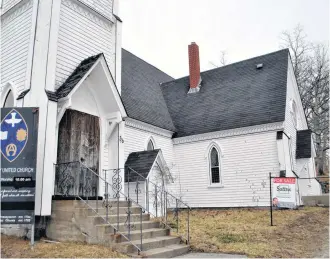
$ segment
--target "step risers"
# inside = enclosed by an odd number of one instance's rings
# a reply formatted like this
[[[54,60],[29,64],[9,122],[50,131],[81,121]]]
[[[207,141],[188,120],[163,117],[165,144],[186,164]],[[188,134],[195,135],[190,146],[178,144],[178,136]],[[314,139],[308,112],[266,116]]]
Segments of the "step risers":
[[[97,204],[96,200],[91,200],[93,201],[88,201],[87,203],[80,201],[80,204],[85,207],[87,206],[95,208],[98,206],[100,208],[106,204],[107,203],[103,200],[99,200]],[[127,201],[119,201],[119,207],[126,207],[127,209],[129,202]],[[116,201],[110,201],[108,202],[111,207],[117,207],[118,202]],[[135,205],[130,202],[130,206],[132,207]]]
[[[53,200],[52,203],[52,210],[62,209],[73,210],[76,208],[86,208],[90,207],[94,208],[99,207],[97,208],[102,208],[104,201],[102,200],[97,200],[99,201],[93,200],[86,201],[76,200]],[[128,207],[128,202],[126,201],[119,201],[119,207]],[[109,205],[113,207],[117,207],[117,201],[109,201]],[[130,203],[131,207],[134,207],[134,204]]]
[[[111,245],[113,243],[119,243],[126,242],[130,239],[132,241],[136,241],[140,240],[140,230],[132,230],[130,234],[130,235],[126,232],[120,232],[125,235],[125,237],[120,234],[108,233],[102,232],[102,230],[98,228],[97,236],[96,240],[95,238],[90,240],[94,243],[99,243]],[[150,239],[151,238],[168,236],[169,232],[170,231],[166,229],[154,228],[152,229],[142,230],[142,240]]]
[[[141,208],[128,203],[127,201],[119,201],[119,207],[117,201],[111,201],[108,211],[108,221],[110,224],[105,223],[107,209],[102,207],[103,201],[89,200],[88,204],[79,200],[58,200],[52,202],[52,225],[48,229],[53,237],[60,240],[63,236],[62,233],[67,233],[63,241],[72,240],[77,240],[89,243],[110,246],[116,249],[120,252],[128,254],[135,257],[168,258],[178,256],[189,252],[189,246],[183,243],[179,237],[170,236],[170,230],[163,227],[161,223],[156,221],[150,220],[150,215],[142,211],[142,223],[141,220]],[[130,235],[128,235],[127,216],[128,206],[129,204],[131,213],[130,222],[133,227],[130,230]],[[140,255],[137,254],[137,249],[134,245],[140,247],[141,237],[141,223],[142,225],[142,251]],[[118,207],[119,209],[119,224],[117,224],[118,216]],[[119,227],[119,232],[113,229]],[[120,233],[126,236],[125,239]],[[130,239],[129,243],[126,238]]]
[[[88,216],[87,218],[92,224],[97,225],[103,224],[108,222],[108,223],[112,224],[117,223],[118,219],[117,215],[109,215],[107,219],[106,216],[107,215],[98,215],[94,216]],[[130,218],[130,222],[140,222],[141,220],[141,215],[139,214],[131,214]],[[125,223],[128,219],[127,215],[123,214],[120,214],[119,217],[119,222],[121,223]],[[142,214],[142,221],[147,221],[150,219],[150,215],[148,214]],[[105,221],[106,219],[107,221],[107,222]]]
[[[180,244],[181,240],[179,237],[165,236],[161,237],[158,237],[147,239],[142,240],[142,251],[146,251],[152,249],[159,248],[167,246],[176,244]],[[117,247],[120,252],[131,254],[129,253],[137,253],[137,248],[133,245],[135,245],[140,248],[141,244],[140,245],[140,240],[135,240],[131,243],[127,242],[119,243]]]
[[[103,230],[99,230],[97,231],[102,231],[107,234],[112,234],[114,233],[114,229],[111,225],[107,224],[98,224],[100,225],[96,225],[95,227]],[[142,229],[160,228],[160,224],[159,222],[151,221],[143,221],[142,224]],[[124,223],[120,223],[119,226],[119,231],[122,232],[127,232],[127,227]],[[139,222],[132,222],[130,223],[134,224],[136,229],[140,229],[141,223]],[[117,228],[117,224],[113,224],[115,228]]]
[[[169,229],[155,228],[151,228],[153,229],[148,229],[142,230],[142,240],[158,237],[164,236],[168,236],[170,232]],[[133,228],[135,229],[130,232],[130,240],[134,241],[135,240],[140,240],[140,236],[141,232],[140,229]],[[116,242],[126,242],[127,240],[123,237],[122,236],[116,240],[118,241]],[[128,232],[123,232],[123,234],[127,237],[129,237]]]
[[[87,216],[91,216],[96,215],[96,212],[101,215],[106,215],[106,208],[102,208],[102,207],[100,208],[76,208],[75,211],[85,211],[85,213]],[[111,207],[113,208],[109,208],[108,211],[109,215],[114,216],[112,215],[117,215],[118,212],[117,207]],[[141,210],[139,207],[131,207],[130,210],[133,214],[139,214]],[[128,208],[126,207],[119,207],[119,214],[126,214],[128,210]]]
[[[173,245],[167,246],[160,248],[151,249],[147,251],[142,251],[141,254],[142,257],[155,258],[170,258],[182,255],[188,253],[190,249],[190,246],[188,245],[180,244],[177,244]]]

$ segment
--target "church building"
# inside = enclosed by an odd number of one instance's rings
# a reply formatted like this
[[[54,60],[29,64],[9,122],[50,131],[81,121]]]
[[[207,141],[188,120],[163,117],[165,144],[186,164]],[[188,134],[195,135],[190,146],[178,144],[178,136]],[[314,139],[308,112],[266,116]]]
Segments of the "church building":
[[[186,52],[189,57],[189,73],[186,77],[175,79],[121,47],[122,22],[118,15],[119,0],[2,0],[1,23],[1,107],[39,107],[35,216],[52,216],[52,200],[63,195],[105,197],[104,185],[96,179],[88,192],[74,186],[65,186],[61,175],[62,165],[78,161],[94,173],[101,176],[127,194],[129,186],[143,179],[152,179],[157,182],[157,170],[166,175],[166,189],[192,208],[269,207],[269,175],[287,177],[315,177],[314,150],[310,131],[307,125],[289,51],[285,49],[210,70],[201,72],[199,46],[194,42],[190,43]],[[301,195],[319,194],[322,190],[317,180],[302,180],[296,183],[296,206],[302,205]],[[85,181],[82,174],[71,174],[75,181]],[[142,192],[139,201],[146,207],[147,198]],[[105,175],[108,170],[116,170],[118,181],[112,175]],[[116,197],[116,190],[110,189],[110,198]],[[137,172],[135,176],[130,175],[128,169]],[[137,193],[131,186],[132,196]]]

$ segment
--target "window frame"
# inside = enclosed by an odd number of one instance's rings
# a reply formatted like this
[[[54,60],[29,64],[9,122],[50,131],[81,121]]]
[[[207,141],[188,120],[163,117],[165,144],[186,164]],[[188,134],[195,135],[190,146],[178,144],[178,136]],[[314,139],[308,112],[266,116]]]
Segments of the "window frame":
[[[150,138],[147,144],[147,151],[151,151],[155,149],[155,147],[153,142]],[[153,146],[152,147],[152,149],[149,149],[149,145]]]
[[[145,149],[146,151],[150,151],[148,148],[149,143],[151,142],[153,146],[153,147],[152,151],[153,150],[157,149],[156,143],[153,137],[151,136],[149,136],[146,141],[145,144]]]
[[[12,107],[17,107],[17,102],[16,98],[17,98],[16,92],[15,85],[10,82],[7,82],[3,87],[1,92],[1,108],[5,108],[6,101],[7,101],[9,96],[11,95],[13,98],[13,106],[9,106]]]
[[[223,183],[222,164],[222,155],[221,148],[215,143],[211,143],[208,148],[207,152],[207,156],[208,170],[208,188],[212,188],[223,187]],[[213,169],[212,164],[211,158],[212,150],[215,149],[217,153],[219,166],[218,164],[219,172],[219,183],[213,183],[212,180],[212,167]]]

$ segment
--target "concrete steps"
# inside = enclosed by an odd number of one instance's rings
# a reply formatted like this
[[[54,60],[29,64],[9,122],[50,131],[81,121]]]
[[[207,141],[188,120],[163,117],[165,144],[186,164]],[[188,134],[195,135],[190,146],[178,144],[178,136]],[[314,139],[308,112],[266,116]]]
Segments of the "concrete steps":
[[[79,208],[76,208],[76,210],[86,211],[86,212],[88,216],[92,216],[95,215],[95,211],[96,212],[101,215],[106,215],[106,208],[101,207],[97,208],[90,208],[83,207]],[[108,211],[109,215],[117,215],[118,209],[117,207],[111,207],[113,208],[109,208]],[[134,214],[136,214],[140,213],[141,209],[142,208],[136,207],[130,207],[130,211]],[[127,213],[128,209],[127,207],[119,207],[119,214],[125,214]]]
[[[190,249],[190,247],[189,245],[179,244],[173,244],[175,245],[171,245],[159,248],[152,249],[145,251],[144,251],[141,253],[142,257],[155,258],[170,258],[182,255],[188,253]]]
[[[142,240],[158,237],[164,236],[168,236],[170,233],[169,229],[159,228],[150,228],[148,229],[142,229]],[[131,240],[140,240],[141,234],[141,230],[136,228],[133,228],[137,230],[134,230],[130,231],[130,236]],[[122,232],[127,238],[129,234],[128,232],[127,232]],[[120,242],[124,242],[127,240],[124,238],[122,238]]]
[[[169,236],[162,236],[160,237],[156,237],[142,240],[142,251],[146,251],[151,249],[160,248],[176,244],[180,244],[181,240],[179,237]],[[141,245],[140,240],[133,240],[130,242],[125,242],[119,243],[119,245],[115,247],[121,252],[131,254],[138,251],[137,250],[135,246],[141,248]]]
[[[160,223],[155,221],[142,221],[142,229],[158,228],[160,227]],[[108,233],[114,233],[114,229],[113,229],[112,225],[106,224],[99,224],[94,226],[97,228],[104,229],[105,232]],[[119,226],[119,231],[122,232],[126,232],[127,230],[127,226],[124,224],[126,223],[120,223]],[[135,227],[135,229],[140,229],[141,224],[140,220],[139,222],[131,222]],[[115,224],[114,225],[117,229],[117,224]]]
[[[107,215],[92,215],[94,216],[89,216],[88,215],[87,220],[91,221],[95,225],[106,223],[104,220],[105,218],[111,224],[113,224],[117,222],[118,220],[118,216],[116,215],[109,215],[107,219],[106,216]],[[130,219],[131,222],[137,222],[141,221],[141,215],[139,214],[131,214]],[[119,217],[119,222],[122,223],[126,222],[127,220],[127,214],[120,214]],[[150,219],[150,215],[148,214],[142,214],[142,221],[147,221]]]
[[[141,208],[136,206],[130,207],[131,215],[130,220],[131,228],[128,232],[127,219],[128,203],[127,201],[111,201],[110,204],[112,207],[108,209],[108,223],[103,219],[106,219],[106,208],[102,207],[102,201],[98,201],[97,205],[95,199],[87,203],[77,200],[59,200],[53,201],[52,210],[52,214],[49,226],[47,228],[47,236],[55,240],[66,241],[80,241],[95,244],[110,246],[119,251],[130,255],[134,257],[158,257],[168,258],[177,256],[188,252],[189,246],[182,243],[181,238],[170,235],[170,230],[163,227],[163,224],[157,221],[151,220],[149,214],[143,213],[141,223]],[[141,247],[141,226],[142,228],[142,250],[139,256],[137,247]],[[117,205],[119,205],[119,224],[118,221],[118,209]],[[119,228],[116,232],[114,228]],[[128,242],[127,238],[131,239]]]

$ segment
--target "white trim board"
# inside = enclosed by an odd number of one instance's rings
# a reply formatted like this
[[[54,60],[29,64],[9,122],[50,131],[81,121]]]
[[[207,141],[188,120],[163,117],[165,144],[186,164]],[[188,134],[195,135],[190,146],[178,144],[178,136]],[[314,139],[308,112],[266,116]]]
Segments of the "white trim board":
[[[207,133],[189,136],[184,137],[176,138],[173,139],[173,145],[193,142],[207,140],[218,138],[222,138],[234,136],[250,134],[269,131],[283,130],[284,128],[284,121],[280,122],[258,125],[240,128],[226,130]]]

